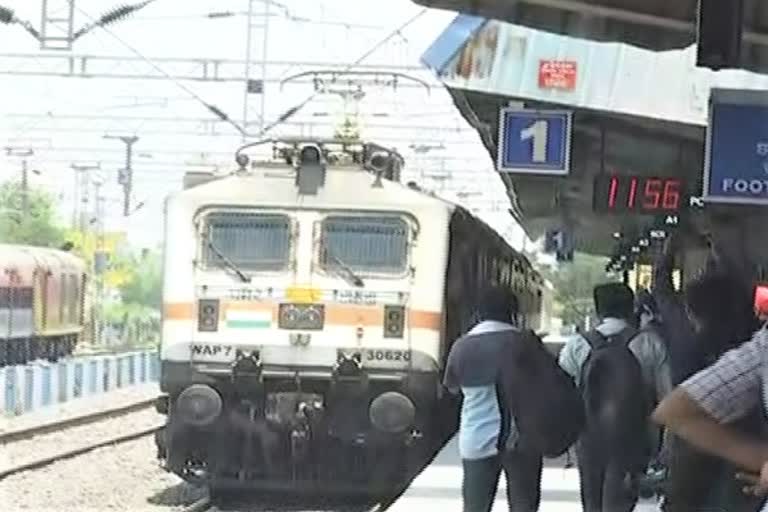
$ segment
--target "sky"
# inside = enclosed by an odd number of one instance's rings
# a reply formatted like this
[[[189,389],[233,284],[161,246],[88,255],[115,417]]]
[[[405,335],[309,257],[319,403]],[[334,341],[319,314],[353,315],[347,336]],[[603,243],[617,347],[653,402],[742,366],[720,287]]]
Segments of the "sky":
[[[180,188],[183,173],[192,170],[224,170],[233,166],[234,152],[243,139],[234,127],[216,120],[204,103],[213,104],[241,125],[248,120],[250,131],[256,131],[261,117],[261,95],[249,95],[246,116],[244,86],[249,0],[157,0],[142,11],[106,29],[95,29],[76,41],[72,51],[42,50],[39,43],[18,25],[0,25],[0,89],[4,111],[0,119],[0,141],[3,147],[33,148],[28,164],[40,173],[30,176],[33,183],[49,190],[57,200],[62,222],[72,222],[77,189],[72,164],[101,166],[89,175],[104,182],[106,230],[127,230],[131,242],[139,246],[156,246],[162,237],[157,220],[162,214],[163,197]],[[408,0],[288,0],[269,2],[253,0],[250,78],[266,77],[263,116],[268,125],[288,109],[314,96],[292,119],[276,127],[271,135],[329,135],[343,113],[358,110],[364,138],[378,140],[401,151],[406,159],[406,178],[474,210],[518,247],[525,237],[508,214],[505,190],[476,132],[468,126],[434,76],[419,64],[419,56],[456,15],[447,11],[425,10]],[[385,66],[408,75],[397,86],[365,84],[360,102],[346,102],[339,94],[315,94],[311,81],[291,77],[299,73],[358,62],[367,66]],[[135,135],[133,204],[144,204],[127,218],[122,216],[122,190],[117,183],[117,172],[124,164],[125,147],[120,141],[105,139],[104,135]],[[109,0],[75,0],[75,29],[84,26],[120,3]],[[16,16],[40,28],[42,0],[0,0],[0,6],[15,10]],[[34,71],[79,71],[84,61],[88,72],[111,75],[154,75],[155,79],[89,78],[30,76]],[[0,155],[0,180],[20,178],[21,157]],[[205,65],[225,81],[175,80],[166,75],[201,76]],[[427,153],[415,153],[409,146],[428,146]],[[48,0],[51,6],[65,5],[67,0]],[[212,18],[210,13],[229,14]]]

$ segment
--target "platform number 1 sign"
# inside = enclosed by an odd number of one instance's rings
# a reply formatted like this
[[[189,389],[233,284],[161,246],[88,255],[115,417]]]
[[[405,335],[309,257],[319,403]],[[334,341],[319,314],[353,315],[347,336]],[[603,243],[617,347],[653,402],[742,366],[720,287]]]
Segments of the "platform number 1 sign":
[[[572,114],[567,111],[543,111],[525,110],[510,107],[500,110],[499,145],[497,168],[499,172],[529,174],[554,175],[567,175],[569,171],[570,157]]]
[[[519,134],[522,141],[531,140],[532,142],[532,151],[531,160],[535,163],[546,163],[548,124],[546,120],[539,120],[533,122],[529,127],[525,129]]]

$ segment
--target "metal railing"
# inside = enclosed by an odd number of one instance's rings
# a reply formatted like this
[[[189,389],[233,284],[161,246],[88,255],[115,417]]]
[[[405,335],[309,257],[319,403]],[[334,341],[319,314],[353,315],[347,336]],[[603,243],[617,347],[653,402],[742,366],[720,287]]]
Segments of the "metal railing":
[[[17,416],[39,409],[87,396],[102,394],[115,390],[157,381],[159,377],[159,358],[156,350],[106,355],[84,356],[53,363],[40,361],[21,366],[12,366],[0,368],[0,415]]]

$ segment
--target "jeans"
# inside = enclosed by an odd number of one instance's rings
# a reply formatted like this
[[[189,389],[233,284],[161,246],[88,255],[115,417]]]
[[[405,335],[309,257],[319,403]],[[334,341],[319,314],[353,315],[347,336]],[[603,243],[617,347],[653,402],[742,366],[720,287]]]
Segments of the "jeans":
[[[541,496],[542,456],[517,450],[492,457],[474,460],[463,459],[463,481],[462,485],[463,507],[463,512],[489,512],[495,500],[500,472],[504,470],[507,480],[507,498],[510,512],[536,512],[539,507]]]

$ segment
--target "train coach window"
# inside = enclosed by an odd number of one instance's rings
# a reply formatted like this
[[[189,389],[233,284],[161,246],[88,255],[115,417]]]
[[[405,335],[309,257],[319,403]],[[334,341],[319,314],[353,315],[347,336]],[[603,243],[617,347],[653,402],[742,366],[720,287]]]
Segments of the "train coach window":
[[[290,219],[285,215],[232,213],[214,213],[207,216],[206,221],[207,237],[216,250],[204,243],[204,257],[207,266],[220,266],[223,264],[217,250],[239,268],[247,270],[280,270],[285,268],[289,261],[290,239]]]
[[[404,220],[394,217],[353,217],[331,216],[323,221],[322,238],[321,265],[326,268],[337,266],[339,261],[354,271],[373,273],[399,273],[405,271],[407,262],[408,226]]]
[[[14,291],[14,302],[13,307],[20,309],[31,309],[33,306],[33,290],[31,287],[15,288]]]

